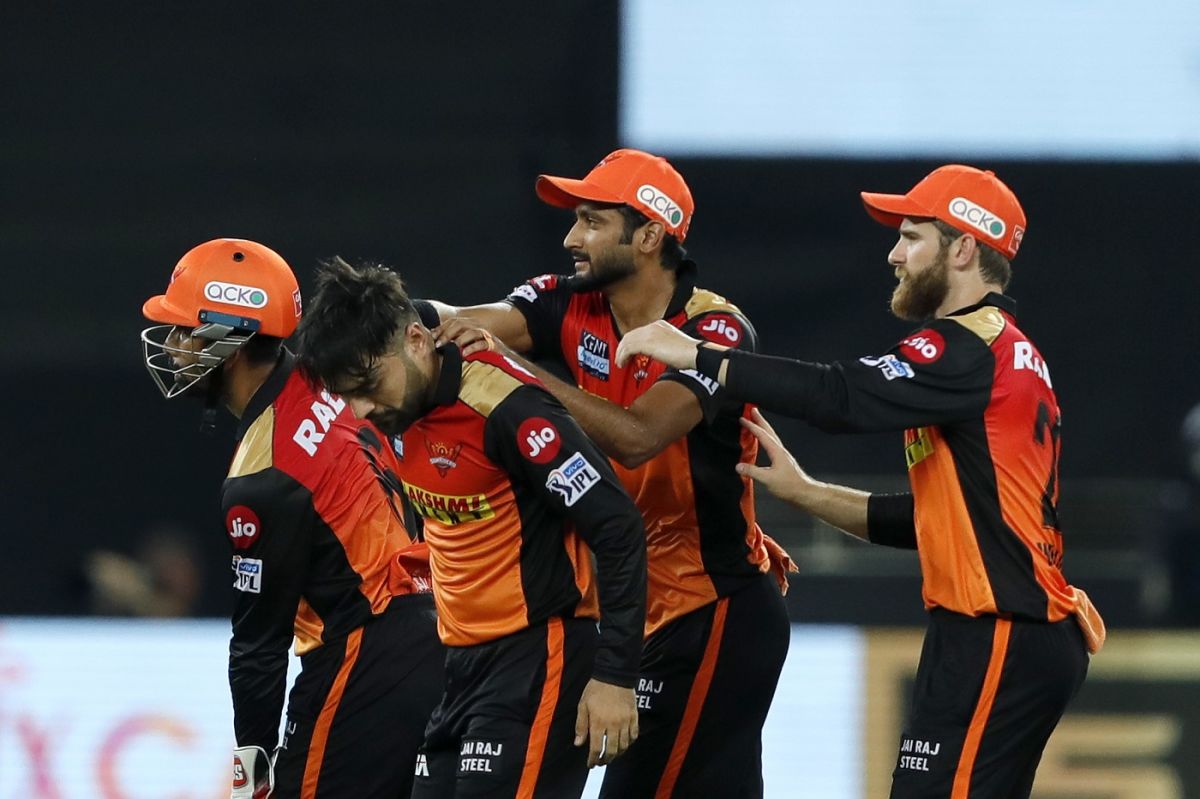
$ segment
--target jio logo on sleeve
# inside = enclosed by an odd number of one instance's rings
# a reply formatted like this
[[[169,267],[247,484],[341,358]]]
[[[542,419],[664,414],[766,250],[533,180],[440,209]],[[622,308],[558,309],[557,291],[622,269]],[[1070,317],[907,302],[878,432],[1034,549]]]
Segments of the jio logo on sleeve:
[[[521,453],[526,459],[538,464],[548,464],[558,453],[561,446],[561,437],[556,427],[547,419],[540,417],[531,417],[523,422],[519,427],[517,433],[517,444]]]

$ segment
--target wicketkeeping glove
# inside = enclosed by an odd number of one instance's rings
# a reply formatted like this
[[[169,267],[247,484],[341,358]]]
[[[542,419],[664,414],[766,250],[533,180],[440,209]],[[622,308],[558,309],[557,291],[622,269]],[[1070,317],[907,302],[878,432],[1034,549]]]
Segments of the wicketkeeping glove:
[[[255,746],[234,748],[233,755],[233,771],[231,799],[266,799],[270,797],[274,782],[273,761],[261,747]]]

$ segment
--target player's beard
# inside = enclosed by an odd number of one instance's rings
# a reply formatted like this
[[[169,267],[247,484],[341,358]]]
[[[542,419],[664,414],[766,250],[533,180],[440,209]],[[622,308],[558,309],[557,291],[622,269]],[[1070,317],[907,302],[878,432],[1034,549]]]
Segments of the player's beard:
[[[948,247],[943,247],[928,268],[918,273],[906,277],[896,286],[891,299],[891,311],[897,317],[906,321],[921,322],[932,317],[945,300],[949,290]]]
[[[227,387],[223,377],[223,363],[192,382],[193,378],[185,372],[181,372],[174,377],[175,386],[189,385],[177,396],[190,400],[198,400],[207,402],[214,383],[218,383],[219,398],[223,403],[227,398]],[[203,367],[196,366],[196,370]]]
[[[392,436],[403,434],[416,420],[428,412],[427,398],[430,384],[432,379],[423,374],[415,362],[405,353],[401,353],[400,358],[405,368],[405,395],[401,405],[372,411],[367,417],[387,435]]]
[[[594,258],[588,257],[589,267],[585,273],[577,274],[572,281],[573,288],[577,291],[592,291],[601,289],[634,274],[636,270],[631,247],[623,245],[617,245]]]

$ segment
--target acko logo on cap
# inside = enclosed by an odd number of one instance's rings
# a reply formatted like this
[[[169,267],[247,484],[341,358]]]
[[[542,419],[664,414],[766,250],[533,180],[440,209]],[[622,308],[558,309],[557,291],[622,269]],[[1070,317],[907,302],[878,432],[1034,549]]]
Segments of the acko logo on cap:
[[[205,297],[211,300],[256,309],[264,307],[268,301],[268,295],[263,289],[226,283],[218,281],[211,281],[205,285],[204,292]]]
[[[652,185],[644,184],[637,191],[637,199],[644,204],[672,226],[677,226],[683,221],[684,215],[679,205],[663,192]]]
[[[961,220],[983,232],[990,237],[998,239],[1003,237],[1007,226],[1004,221],[994,213],[963,197],[956,197],[950,201],[948,208],[951,216]]]

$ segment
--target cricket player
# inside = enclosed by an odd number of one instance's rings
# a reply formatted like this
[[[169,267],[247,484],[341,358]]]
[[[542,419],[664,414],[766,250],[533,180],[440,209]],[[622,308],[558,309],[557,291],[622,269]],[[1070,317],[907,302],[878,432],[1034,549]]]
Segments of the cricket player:
[[[1013,191],[991,172],[959,164],[937,168],[904,195],[862,193],[867,213],[900,233],[887,259],[898,281],[891,300],[892,313],[919,326],[885,353],[825,365],[747,353],[687,336],[660,322],[629,333],[619,345],[618,363],[646,355],[680,369],[693,368],[738,398],[834,432],[902,431],[911,492],[894,495],[874,494],[812,480],[799,468],[760,414],[743,423],[766,446],[772,465],[737,467],[779,496],[839,528],[873,543],[918,550],[929,623],[915,683],[911,716],[901,738],[891,795],[897,799],[1012,799],[1029,796],[1043,747],[1088,672],[1089,656],[1103,645],[1105,625],[1086,594],[1068,583],[1062,571],[1064,544],[1057,511],[1062,419],[1048,362],[1017,323],[1016,303],[1005,294],[1027,219]]]
[[[396,274],[380,266],[356,267],[335,258],[323,267],[315,300],[299,331],[305,369],[347,398],[356,415],[373,421],[399,442],[397,473],[408,501],[423,518],[433,574],[441,638],[447,647],[445,692],[431,719],[416,773],[414,799],[536,797],[567,799],[581,795],[589,766],[618,761],[639,735],[635,694],[645,614],[646,557],[641,517],[604,457],[532,374],[493,351],[464,357],[453,343],[439,348]]]
[[[222,515],[232,554],[230,579],[235,596],[228,673],[234,713],[233,798],[392,799],[410,793],[417,750],[442,685],[444,649],[438,640],[427,555],[403,525],[395,456],[387,438],[369,422],[356,419],[343,398],[309,382],[296,370],[296,357],[283,345],[301,317],[301,297],[294,273],[278,254],[258,242],[221,238],[192,248],[176,265],[165,293],[148,299],[143,314],[159,325],[142,332],[147,367],[165,397],[197,397],[211,414],[221,405],[238,419],[237,446],[221,493]],[[289,648],[292,641],[303,665],[289,698],[283,739],[279,740]]]
[[[556,361],[571,375],[571,384],[536,371],[608,457],[645,519],[649,572],[646,638],[638,690],[641,735],[629,754],[607,769],[601,796],[611,799],[634,797],[762,797],[761,732],[789,646],[790,628],[782,595],[791,560],[758,526],[751,481],[735,473],[737,463],[754,463],[758,443],[738,422],[750,408],[694,369],[670,369],[645,357],[618,365],[614,358],[621,335],[654,319],[708,341],[747,351],[757,348],[755,331],[745,314],[727,299],[698,285],[698,268],[683,248],[694,211],[693,194],[682,176],[664,157],[626,148],[609,154],[582,179],[543,175],[535,183],[538,198],[573,215],[563,245],[575,266],[573,276],[546,275],[526,281],[500,303],[462,308],[435,304],[443,321],[439,336],[473,351],[484,329],[509,348],[536,358]]]

